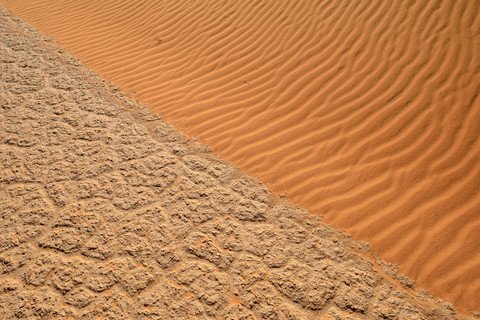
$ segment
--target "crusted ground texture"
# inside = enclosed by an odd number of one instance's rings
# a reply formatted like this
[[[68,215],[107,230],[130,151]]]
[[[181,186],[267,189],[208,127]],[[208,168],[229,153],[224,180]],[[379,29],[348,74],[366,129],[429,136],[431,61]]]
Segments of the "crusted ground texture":
[[[53,319],[453,319],[457,316],[451,306],[411,288],[410,281],[403,287],[392,277],[377,269],[363,256],[351,248],[356,245],[341,233],[322,223],[320,219],[275,197],[256,180],[245,176],[233,166],[212,155],[207,147],[185,136],[88,70],[30,27],[0,8],[0,319]]]

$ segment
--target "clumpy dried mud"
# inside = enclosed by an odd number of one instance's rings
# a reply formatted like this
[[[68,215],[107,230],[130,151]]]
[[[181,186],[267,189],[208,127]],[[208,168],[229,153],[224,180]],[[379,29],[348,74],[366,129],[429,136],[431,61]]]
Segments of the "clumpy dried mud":
[[[80,63],[57,48],[46,38],[4,10],[0,9],[0,306],[0,319],[397,319],[459,319],[453,307],[414,287],[408,280],[378,269],[356,250],[361,245],[304,211],[276,198],[256,180],[243,175],[238,169],[210,153],[209,148],[179,133],[170,125],[149,112],[147,108],[127,98]]]

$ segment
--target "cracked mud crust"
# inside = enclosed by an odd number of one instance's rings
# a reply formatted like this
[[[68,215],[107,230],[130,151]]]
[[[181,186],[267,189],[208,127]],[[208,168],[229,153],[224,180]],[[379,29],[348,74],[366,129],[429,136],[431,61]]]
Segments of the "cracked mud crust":
[[[459,319],[452,306],[418,290],[408,280],[404,285],[374,266],[363,256],[351,249],[357,245],[342,234],[313,216],[276,198],[256,180],[244,175],[232,165],[211,154],[209,148],[182,134],[90,71],[30,27],[0,7],[0,319]]]

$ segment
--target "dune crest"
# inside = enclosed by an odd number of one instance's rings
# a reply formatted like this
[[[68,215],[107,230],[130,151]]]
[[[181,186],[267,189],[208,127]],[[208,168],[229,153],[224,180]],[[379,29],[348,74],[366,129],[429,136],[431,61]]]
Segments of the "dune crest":
[[[400,265],[400,271],[415,279],[417,284],[454,303],[461,309],[480,310],[480,97],[480,3],[476,1],[284,1],[280,4],[266,1],[106,1],[0,0],[2,4],[46,34],[52,35],[89,66],[162,114],[178,128],[205,141],[215,152],[266,183],[278,194],[286,192],[289,200],[323,216],[325,221],[372,244],[373,251],[384,259]]]

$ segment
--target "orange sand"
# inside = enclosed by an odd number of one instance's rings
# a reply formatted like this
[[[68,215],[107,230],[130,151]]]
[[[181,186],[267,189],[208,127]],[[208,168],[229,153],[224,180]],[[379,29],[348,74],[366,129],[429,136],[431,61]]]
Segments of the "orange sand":
[[[388,261],[400,264],[400,271],[415,279],[419,285],[456,304],[459,309],[480,310],[480,17],[480,2],[467,0],[425,1],[349,1],[245,1],[63,0],[0,0],[8,8],[44,33],[53,36],[88,65],[162,114],[178,128],[205,141],[219,154],[270,185],[276,193],[287,191],[289,200],[323,216],[325,221],[371,243],[374,251]]]

